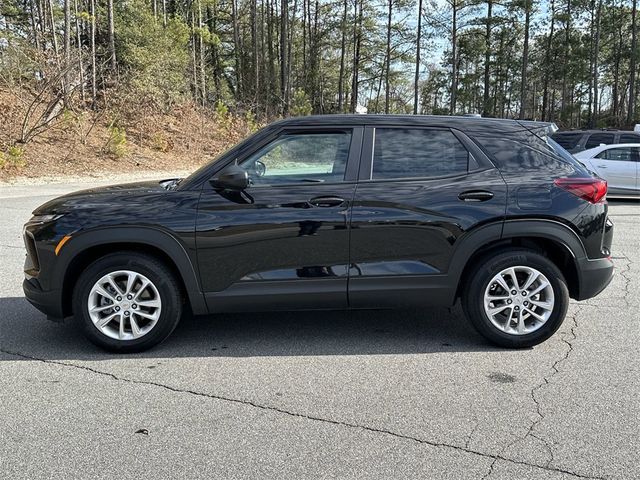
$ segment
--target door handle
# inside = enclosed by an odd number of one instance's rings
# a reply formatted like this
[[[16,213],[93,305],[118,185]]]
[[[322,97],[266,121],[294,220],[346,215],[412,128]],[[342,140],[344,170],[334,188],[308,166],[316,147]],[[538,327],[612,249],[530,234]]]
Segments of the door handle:
[[[602,168],[605,169],[608,167],[605,165],[598,165],[598,168]]]
[[[494,195],[492,192],[483,190],[475,190],[471,191],[466,191],[459,194],[458,197],[461,200],[468,202],[479,202],[486,201],[492,199]]]
[[[319,197],[315,197],[310,199],[308,203],[314,206],[319,207],[333,207],[342,205],[345,201],[343,198],[335,196],[321,196]]]

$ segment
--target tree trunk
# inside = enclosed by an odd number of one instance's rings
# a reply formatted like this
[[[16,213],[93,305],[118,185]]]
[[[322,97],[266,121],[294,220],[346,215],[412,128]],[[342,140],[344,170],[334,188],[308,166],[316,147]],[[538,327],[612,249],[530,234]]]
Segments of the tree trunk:
[[[64,65],[64,83],[63,87],[64,99],[64,107],[69,109],[71,81],[70,70],[71,58],[71,0],[64,0],[64,56],[65,60]]]
[[[359,69],[360,57],[361,26],[362,18],[362,1],[354,0],[354,47],[353,66],[351,96],[351,112],[355,114],[358,104]]]
[[[418,13],[416,37],[416,61],[415,66],[414,89],[414,102],[413,111],[414,115],[418,115],[419,99],[419,82],[420,64],[421,60],[420,58],[421,50],[422,10],[423,0],[418,0]]]
[[[115,36],[114,13],[113,0],[108,0],[107,8],[108,20],[108,33],[111,69],[114,75],[117,71],[117,63],[115,43]]]
[[[81,97],[83,104],[86,102],[85,88],[86,87],[85,82],[84,59],[82,54],[81,31],[80,26],[80,22],[78,10],[78,0],[74,0],[75,23],[76,33],[76,45],[78,50],[79,62],[79,69],[80,83]],[[84,20],[82,25],[85,25]]]
[[[491,108],[490,103],[490,69],[491,47],[492,14],[493,0],[487,0],[487,12],[485,34],[484,84],[483,103],[483,116],[488,116]]]
[[[393,8],[393,0],[388,0],[388,9],[387,28],[386,45],[386,49],[385,82],[385,114],[389,114],[390,110],[390,76],[391,54],[391,31]]]
[[[544,81],[543,90],[542,113],[541,117],[543,121],[547,121],[547,112],[549,97],[548,99],[549,87],[549,76],[551,65],[550,66],[551,50],[553,45],[553,41],[555,22],[555,0],[551,0],[550,11],[551,9],[551,22],[549,35],[546,47],[544,65]]]
[[[95,0],[90,0],[90,13],[91,19],[90,38],[91,60],[91,70],[92,78],[91,82],[92,90],[92,108],[96,109],[97,89],[97,83],[96,60],[96,18],[95,20],[96,13],[95,4]]]
[[[37,51],[41,50],[40,39],[40,33],[37,26],[36,16],[34,3],[37,3],[32,1],[30,4],[30,18],[31,26],[33,34],[33,38],[35,45]]]
[[[457,28],[458,0],[453,0],[452,5],[452,25],[451,29],[452,35],[451,39],[452,49],[452,74],[451,83],[450,106],[450,114],[454,115],[456,111],[457,78]]]
[[[571,18],[572,13],[571,6],[571,0],[568,0],[567,3],[566,15],[565,44],[564,48],[565,50],[565,59],[562,63],[562,102],[561,113],[565,111],[567,106],[567,79],[568,67],[567,63],[569,58],[571,58],[570,38]]]
[[[598,74],[598,62],[600,46],[600,23],[602,4],[602,0],[599,0],[598,3],[595,20],[595,29],[594,44],[592,62],[593,66],[592,75],[593,101],[593,107],[591,111],[589,124],[592,129],[596,126],[599,107]]]
[[[254,103],[259,102],[259,62],[258,51],[257,12],[257,0],[252,0],[251,3],[250,13],[251,23],[251,31],[252,49],[253,77]]]
[[[233,35],[234,51],[233,53],[234,59],[236,82],[236,100],[242,100],[243,96],[242,74],[241,70],[239,25],[236,0],[231,0],[232,12]]]
[[[520,91],[521,101],[519,118],[524,119],[526,115],[527,97],[527,75],[528,65],[529,43],[530,16],[531,12],[531,7],[530,0],[525,0],[525,30],[524,35],[523,58],[521,81],[521,93]]]
[[[287,73],[287,62],[288,58],[287,51],[287,43],[288,36],[287,32],[288,22],[288,0],[281,0],[280,25],[280,81],[282,104],[282,115],[286,117],[288,114],[288,96]]]
[[[635,119],[635,87],[638,51],[637,40],[637,0],[633,0],[632,13],[632,30],[631,53],[630,67],[629,86],[629,94],[627,116],[627,124],[632,125]]]
[[[202,1],[203,0],[198,0],[198,9],[199,45],[199,59],[200,75],[201,105],[204,107],[206,103],[206,78],[205,61],[204,52],[203,29]]]
[[[53,3],[52,0],[48,0],[49,13],[50,17],[50,24],[52,36],[52,41],[56,57],[58,57],[59,51],[55,23],[53,7]],[[59,61],[59,59],[56,60]]]
[[[346,44],[346,27],[348,7],[348,0],[344,0],[343,5],[343,13],[341,25],[341,55],[338,82],[338,107],[337,109],[339,113],[343,113],[344,95],[344,81]]]

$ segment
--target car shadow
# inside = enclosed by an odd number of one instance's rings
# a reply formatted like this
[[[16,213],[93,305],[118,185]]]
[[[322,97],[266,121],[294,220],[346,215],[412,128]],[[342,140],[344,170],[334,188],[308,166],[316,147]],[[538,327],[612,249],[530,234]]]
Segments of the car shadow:
[[[18,353],[28,357],[52,360],[110,360],[120,358],[238,357],[423,354],[451,351],[499,351],[477,334],[464,318],[459,307],[416,310],[379,310],[288,312],[225,314],[206,317],[193,317],[185,316],[171,336],[163,343],[146,352],[126,355],[106,352],[91,344],[78,332],[72,322],[62,324],[49,321],[22,297],[0,298],[0,351],[0,360],[15,360],[20,357],[5,353]]]

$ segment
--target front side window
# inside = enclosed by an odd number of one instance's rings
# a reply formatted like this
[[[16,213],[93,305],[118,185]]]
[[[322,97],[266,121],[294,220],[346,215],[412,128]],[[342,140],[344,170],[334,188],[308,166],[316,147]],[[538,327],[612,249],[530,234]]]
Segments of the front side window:
[[[605,150],[599,153],[596,158],[605,160],[620,161],[638,161],[638,149],[627,147],[621,148],[613,148]]]
[[[603,144],[608,145],[614,143],[614,134],[606,133],[593,133],[589,138],[585,146],[585,149],[589,149],[592,148],[597,147]]]
[[[312,182],[332,182],[343,181],[345,173],[351,139],[351,133],[347,131],[338,132],[306,133],[288,133],[282,135],[253,154],[241,163],[242,167],[248,171],[251,183],[255,185],[270,185]]]
[[[372,179],[424,178],[467,173],[469,166],[470,154],[453,133],[447,130],[439,130],[408,128],[376,128],[375,133]]]

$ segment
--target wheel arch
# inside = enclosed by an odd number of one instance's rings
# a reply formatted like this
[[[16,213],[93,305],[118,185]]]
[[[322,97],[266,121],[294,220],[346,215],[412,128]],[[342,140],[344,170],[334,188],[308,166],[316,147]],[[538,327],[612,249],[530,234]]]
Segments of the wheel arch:
[[[456,298],[458,298],[466,280],[478,263],[488,256],[506,248],[517,247],[532,250],[549,258],[561,271],[565,277],[571,298],[578,298],[580,291],[580,276],[578,268],[578,260],[587,256],[581,241],[575,232],[560,222],[552,220],[513,220],[505,222],[501,232],[497,234],[495,227],[488,229],[482,229],[468,237],[467,241],[457,249],[450,271],[456,279]]]
[[[203,295],[200,289],[197,272],[185,248],[179,240],[169,233],[153,228],[128,228],[115,227],[107,229],[103,228],[83,233],[73,237],[62,249],[56,274],[59,283],[62,287],[62,308],[65,316],[72,315],[72,294],[81,271],[92,262],[105,255],[121,251],[132,251],[155,257],[167,265],[175,275],[179,283],[183,288],[192,310],[196,314],[203,314],[207,313]]]

